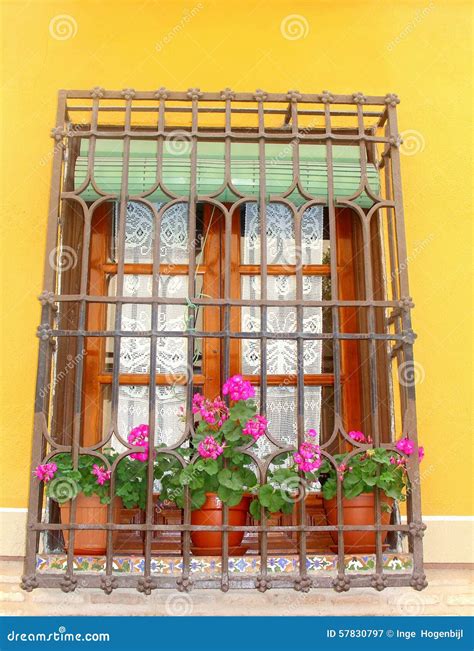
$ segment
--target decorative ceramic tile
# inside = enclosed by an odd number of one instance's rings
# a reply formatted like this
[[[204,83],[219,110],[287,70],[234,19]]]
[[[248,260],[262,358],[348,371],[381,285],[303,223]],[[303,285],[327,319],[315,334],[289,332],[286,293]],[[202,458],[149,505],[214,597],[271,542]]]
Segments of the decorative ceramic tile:
[[[230,574],[259,574],[261,563],[260,555],[245,555],[240,557],[234,556],[229,558],[228,566]],[[181,575],[183,568],[183,558],[177,557],[156,556],[151,559],[151,573],[158,575]],[[205,576],[220,574],[222,569],[222,562],[219,556],[201,557],[190,557],[190,570],[192,574]],[[375,554],[360,554],[344,556],[345,568],[348,574],[371,573],[375,572]],[[144,573],[144,556],[114,556],[112,565],[114,573],[140,575]],[[385,553],[382,558],[384,573],[406,573],[411,571],[413,566],[411,554],[399,554]],[[273,574],[299,572],[299,558],[295,554],[285,556],[268,556],[267,561],[267,571]],[[307,556],[306,566],[308,573],[321,572],[332,574],[337,571],[337,556],[333,554],[318,556]],[[37,555],[36,568],[38,572],[64,572],[67,567],[67,556],[63,554]],[[73,561],[73,567],[76,572],[101,573],[105,572],[106,562],[105,556],[90,557],[76,556]]]

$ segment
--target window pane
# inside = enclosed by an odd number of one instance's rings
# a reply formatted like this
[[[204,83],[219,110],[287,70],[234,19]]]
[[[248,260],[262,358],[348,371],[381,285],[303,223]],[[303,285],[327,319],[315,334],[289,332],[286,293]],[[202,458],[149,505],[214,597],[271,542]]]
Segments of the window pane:
[[[293,374],[297,372],[296,357],[296,340],[268,340],[267,341],[267,374]],[[295,307],[282,307],[267,307],[267,331],[274,333],[293,333],[297,331],[297,311]],[[288,275],[268,276],[268,300],[294,300],[296,295],[296,277]],[[260,374],[260,344],[258,340],[244,339],[242,343],[242,369],[244,374]],[[321,374],[321,341],[308,341],[304,348],[305,362],[305,373]],[[303,315],[303,328],[306,333],[322,333],[322,307],[304,308]],[[242,331],[259,333],[260,329],[260,306],[247,306],[242,308]],[[322,278],[318,276],[304,276],[303,281],[303,297],[307,300],[321,300],[322,290]],[[257,276],[242,276],[242,298],[247,299],[255,299],[260,297],[261,278]]]
[[[143,203],[137,202],[127,202],[125,229],[125,246],[124,259],[125,263],[136,263],[153,264],[154,225],[153,211]],[[161,218],[160,241],[160,263],[187,264],[189,260],[188,239],[188,203],[178,203],[165,210]],[[113,259],[117,261],[118,215],[119,207],[116,203],[115,226],[115,250],[112,255]],[[155,204],[158,211],[163,204]]]
[[[298,258],[295,245],[295,233],[293,212],[285,204],[271,203],[266,206],[267,238],[267,265],[294,265],[298,263]],[[301,225],[302,235],[301,263],[306,264],[322,264],[324,235],[323,212],[323,206],[312,206],[304,212]],[[260,264],[260,219],[258,203],[247,203],[244,210],[242,227],[241,250],[241,258],[242,264]]]
[[[184,423],[179,417],[180,409],[185,407],[186,389],[182,386],[157,386],[156,391],[156,408],[155,439],[156,443],[172,444],[179,440],[184,431]],[[117,422],[120,435],[126,440],[129,432],[136,426],[149,423],[149,406],[148,402],[149,386],[123,385],[119,389],[119,396]],[[108,432],[111,424],[111,416],[110,403],[111,387],[108,386],[104,396],[103,425],[104,434]],[[111,446],[118,451],[125,449],[114,437]]]
[[[267,387],[267,405],[266,414],[269,421],[268,429],[273,438],[285,446],[295,446],[297,441],[297,387],[280,385]],[[312,427],[317,431],[319,440],[327,440],[332,432],[334,420],[333,392],[332,387],[306,386],[304,398],[304,426],[305,432]],[[275,448],[265,436],[258,440],[259,452],[263,457]],[[260,390],[256,386],[256,400],[259,405]]]
[[[187,340],[182,337],[162,337],[157,340],[157,373],[172,374],[180,374],[187,373]],[[149,373],[150,341],[149,337],[121,337],[120,372],[129,374],[136,373]],[[122,306],[122,331],[146,331],[151,329],[151,305],[128,303]],[[187,326],[187,305],[158,305],[158,330],[184,332]],[[169,298],[185,298],[188,292],[188,275],[162,275],[159,279],[158,296]],[[126,275],[124,277],[124,296],[147,297],[152,296],[152,275]],[[111,365],[113,354],[113,341],[108,337],[107,346],[108,369]],[[113,318],[114,307],[110,306],[108,312],[108,327],[113,328]],[[111,294],[116,293],[116,277],[112,277],[108,288]],[[195,346],[200,351],[200,342]]]

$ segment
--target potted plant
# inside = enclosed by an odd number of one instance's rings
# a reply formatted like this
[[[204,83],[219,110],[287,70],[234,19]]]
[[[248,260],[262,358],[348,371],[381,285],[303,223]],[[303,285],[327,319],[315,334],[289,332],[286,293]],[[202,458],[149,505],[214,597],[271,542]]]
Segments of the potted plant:
[[[254,387],[238,374],[226,380],[222,388],[223,397],[228,395],[229,405],[219,396],[212,401],[198,393],[194,395],[192,408],[197,420],[192,439],[176,451],[188,462],[183,466],[175,456],[159,454],[157,458],[155,476],[161,483],[160,501],[175,502],[179,508],[184,508],[185,488],[189,487],[191,506],[191,524],[196,525],[221,526],[224,503],[228,508],[228,524],[232,526],[244,526],[249,512],[254,519],[259,519],[263,508],[268,513],[283,512],[290,513],[295,505],[291,495],[299,478],[297,467],[278,468],[269,474],[267,482],[260,486],[252,459],[245,451],[250,450],[265,433],[268,421],[257,413],[257,407],[253,399],[255,395]],[[222,533],[203,531],[191,531],[192,548],[195,555],[220,554],[222,550]],[[228,533],[228,544],[230,553],[243,553],[242,543],[244,531]],[[278,462],[285,463],[287,455],[282,455]]]
[[[342,498],[343,522],[347,525],[375,525],[375,490],[380,488],[381,525],[389,524],[394,500],[402,501],[406,499],[405,490],[408,484],[408,478],[406,470],[406,459],[414,450],[414,442],[406,437],[397,442],[397,449],[408,456],[394,455],[393,451],[381,447],[366,449],[343,463],[348,454],[335,455],[337,469],[326,460],[320,465],[319,476],[322,486],[324,507],[328,523],[334,526],[338,525],[337,494],[337,484],[342,483]],[[376,541],[375,531],[354,531],[344,531],[344,551],[349,554],[358,553],[374,553]],[[354,441],[367,444],[371,443],[370,437],[366,437],[362,432],[353,431],[348,434]],[[330,531],[336,549],[338,542],[338,531]],[[382,544],[386,541],[387,531],[381,533]],[[420,460],[423,456],[423,448],[419,447]]]
[[[97,458],[91,455],[79,455],[77,469],[73,467],[72,458],[69,453],[59,453],[48,463],[39,465],[35,470],[35,476],[46,484],[46,495],[60,504],[61,523],[70,524],[71,500],[75,498],[77,503],[75,520],[77,524],[107,524],[108,505],[110,501],[110,470],[97,463]],[[74,553],[84,555],[100,555],[106,552],[107,530],[93,529],[95,530],[76,530],[74,538]],[[114,503],[114,521],[116,521],[118,511],[120,507],[120,500],[116,499]],[[69,542],[69,530],[63,531],[66,550]],[[113,461],[113,455],[106,455],[109,462]]]

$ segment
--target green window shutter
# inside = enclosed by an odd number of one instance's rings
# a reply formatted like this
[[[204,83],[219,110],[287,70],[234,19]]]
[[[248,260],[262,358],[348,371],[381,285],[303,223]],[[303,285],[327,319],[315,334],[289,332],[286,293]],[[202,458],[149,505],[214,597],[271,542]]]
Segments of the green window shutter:
[[[122,176],[123,152],[123,141],[97,139],[94,164],[94,180],[99,189],[106,193],[119,196]],[[163,184],[178,196],[188,196],[190,181],[190,142],[185,140],[170,140],[164,142],[163,161]],[[259,199],[259,168],[258,145],[254,143],[231,143],[231,169],[232,183],[242,194]],[[154,186],[156,178],[156,142],[136,140],[131,142],[128,185],[128,195],[133,196],[147,192]],[[224,143],[210,142],[198,142],[197,147],[197,187],[199,195],[212,195],[223,185],[225,162]],[[299,144],[301,186],[312,196],[327,197],[327,174],[326,149],[324,145],[309,145]],[[267,195],[282,194],[288,190],[293,180],[292,147],[288,144],[265,144]],[[360,154],[358,146],[343,146],[333,145],[335,199],[351,196],[360,185]],[[84,140],[75,167],[75,188],[79,188],[86,179],[88,160],[88,141]],[[378,194],[380,187],[379,175],[374,165],[370,164],[366,168],[371,191]],[[81,195],[86,202],[96,200],[98,196],[90,182]],[[367,209],[373,204],[373,200],[363,192],[354,202]],[[161,202],[169,200],[160,189],[147,198],[152,201]],[[217,198],[222,201],[234,201],[237,197],[227,188]],[[298,206],[306,201],[297,191],[288,198]]]

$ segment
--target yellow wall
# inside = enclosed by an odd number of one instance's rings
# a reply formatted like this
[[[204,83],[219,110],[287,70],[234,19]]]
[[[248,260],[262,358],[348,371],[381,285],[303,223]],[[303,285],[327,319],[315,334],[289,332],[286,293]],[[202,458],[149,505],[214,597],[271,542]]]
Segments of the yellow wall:
[[[471,374],[468,340],[472,327],[469,310],[459,305],[468,298],[472,218],[468,193],[472,176],[468,152],[470,112],[469,62],[471,57],[469,34],[470,3],[447,0],[399,1],[205,0],[173,1],[158,0],[2,1],[3,25],[2,45],[3,131],[3,214],[1,223],[3,276],[2,343],[3,348],[0,507],[25,507],[27,500],[37,342],[35,331],[40,317],[37,296],[41,290],[52,142],[48,135],[55,119],[56,95],[58,88],[88,89],[96,85],[117,89],[129,86],[144,90],[164,86],[180,90],[194,85],[210,91],[229,86],[239,91],[255,89],[346,92],[361,91],[370,94],[399,93],[400,130],[414,130],[414,149],[402,157],[411,289],[416,305],[413,324],[418,335],[415,351],[424,380],[418,386],[420,435],[425,447],[423,498],[425,514],[465,515],[472,512],[471,469],[467,466],[471,447]],[[70,16],[71,37],[61,40],[50,35],[50,21],[61,13]],[[304,37],[292,40],[281,35],[282,19],[298,13]],[[194,9],[194,18],[183,20],[183,13]]]

